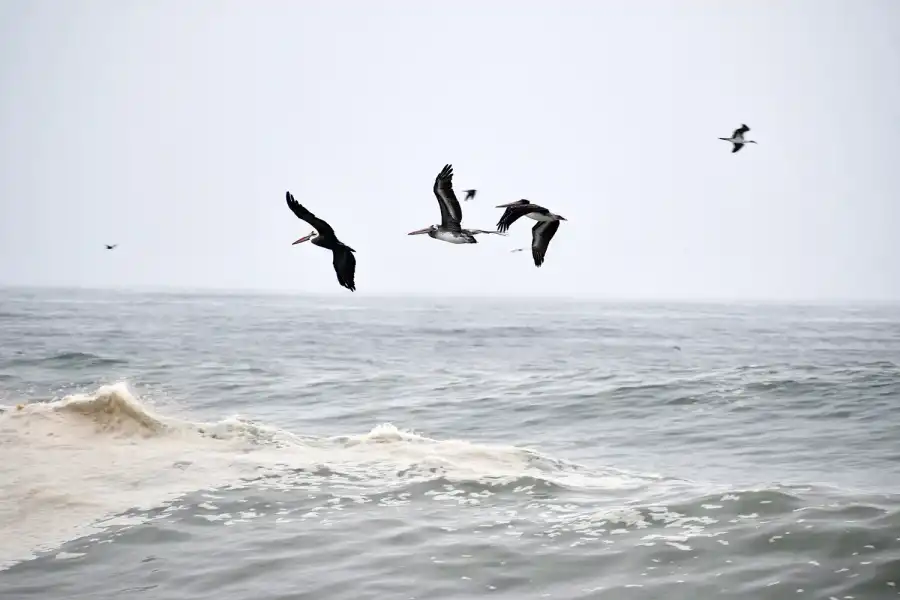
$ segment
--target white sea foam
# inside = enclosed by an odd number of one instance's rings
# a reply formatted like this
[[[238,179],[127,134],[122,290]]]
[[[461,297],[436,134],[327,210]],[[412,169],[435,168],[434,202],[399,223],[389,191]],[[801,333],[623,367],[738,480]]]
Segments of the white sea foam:
[[[451,482],[472,481],[506,484],[528,476],[555,484],[621,489],[646,485],[647,479],[616,472],[588,474],[573,466],[522,448],[479,444],[458,440],[439,441],[383,423],[365,434],[322,438],[303,436],[233,417],[209,424],[157,414],[131,393],[126,383],[100,387],[94,394],[78,394],[55,401],[8,407],[0,414],[0,477],[4,492],[0,504],[0,569],[113,523],[109,520],[129,510],[147,510],[197,490],[235,485],[246,479],[326,466],[363,485],[408,484],[410,480],[442,478]]]

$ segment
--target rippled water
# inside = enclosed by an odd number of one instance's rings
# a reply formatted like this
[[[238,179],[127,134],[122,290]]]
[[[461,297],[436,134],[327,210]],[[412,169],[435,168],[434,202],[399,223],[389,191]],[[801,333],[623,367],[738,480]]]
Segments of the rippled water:
[[[147,597],[157,599],[418,598],[794,598],[895,599],[900,593],[900,312],[898,306],[653,305],[562,302],[366,298],[116,293],[66,290],[2,290],[0,296],[0,597],[49,599]]]

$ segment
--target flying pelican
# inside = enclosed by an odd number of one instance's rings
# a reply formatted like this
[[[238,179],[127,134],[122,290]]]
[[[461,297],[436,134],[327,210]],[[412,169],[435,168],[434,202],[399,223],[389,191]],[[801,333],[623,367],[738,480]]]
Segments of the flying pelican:
[[[564,220],[568,220],[563,217],[552,213],[544,207],[534,204],[524,199],[498,206],[495,208],[504,208],[506,209],[497,224],[497,230],[504,233],[515,221],[524,216],[540,222],[546,222]]]
[[[117,247],[118,245],[119,244],[108,245],[110,244],[105,244],[105,248],[108,250],[111,250]]]
[[[543,207],[523,199],[517,201],[498,206],[506,209],[497,224],[498,231],[506,231],[515,221],[524,216],[538,221],[532,229],[532,254],[535,266],[540,267],[543,263],[548,246],[559,227],[560,221],[568,220],[564,217],[555,214]]]
[[[718,138],[721,140],[728,141],[734,144],[734,147],[732,153],[738,152],[745,144],[750,143],[757,144],[757,141],[748,140],[744,140],[744,134],[751,130],[746,124],[742,124],[742,126],[734,131],[731,138]]]
[[[474,199],[475,196],[477,192],[478,191],[474,189],[470,189],[468,190],[464,190],[465,195],[464,201],[468,201]]]
[[[353,254],[355,250],[338,240],[332,227],[322,219],[318,218],[295,200],[289,190],[286,194],[287,204],[293,213],[300,219],[311,225],[315,229],[311,233],[295,241],[292,245],[299,244],[311,240],[312,244],[333,251],[333,265],[339,284],[353,292],[356,288],[354,279],[356,264],[356,260]]]
[[[478,243],[474,235],[482,233],[487,234],[492,233],[497,234],[501,232],[475,229],[465,229],[461,228],[462,212],[452,187],[453,167],[448,163],[436,177],[433,189],[434,193],[438,200],[441,213],[441,226],[434,225],[411,232],[407,235],[427,234],[432,238],[455,244],[471,244]]]

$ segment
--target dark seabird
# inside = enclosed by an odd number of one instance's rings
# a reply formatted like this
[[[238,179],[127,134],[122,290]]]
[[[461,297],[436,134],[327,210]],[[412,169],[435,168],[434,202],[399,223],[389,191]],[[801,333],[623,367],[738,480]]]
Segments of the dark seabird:
[[[464,190],[465,195],[464,201],[468,201],[474,199],[475,195],[476,197],[477,190],[473,189],[468,189],[470,190]]]
[[[498,231],[506,231],[515,221],[524,216],[538,221],[532,229],[532,253],[535,266],[540,267],[543,263],[548,246],[559,227],[560,221],[568,220],[561,216],[554,214],[544,207],[534,204],[527,200],[521,200],[498,206],[506,209],[497,224]]]
[[[756,144],[756,141],[748,140],[744,140],[744,134],[750,131],[750,129],[746,124],[742,124],[742,126],[734,131],[731,138],[720,138],[718,139],[733,143],[734,145],[732,153],[738,152],[745,144],[750,143]]]
[[[540,222],[545,222],[567,220],[563,217],[552,213],[544,207],[534,204],[527,200],[524,199],[498,206],[496,207],[506,209],[497,224],[497,231],[505,232],[515,221],[524,216]]]
[[[314,231],[291,244],[295,245],[311,240],[312,244],[333,251],[333,264],[337,279],[340,285],[355,292],[355,276],[356,260],[353,254],[355,250],[338,240],[332,227],[323,220],[318,218],[295,200],[289,190],[286,194],[287,204],[293,213],[300,219],[314,227]]]
[[[118,245],[119,244],[108,245],[110,244],[105,244],[105,248],[108,250],[111,250],[117,247]]]
[[[435,239],[455,244],[476,244],[475,234],[499,234],[499,232],[476,229],[465,229],[461,228],[462,212],[452,187],[453,167],[448,163],[437,176],[433,187],[433,191],[438,201],[441,214],[441,226],[432,225],[426,228],[411,232],[407,235],[426,234]]]

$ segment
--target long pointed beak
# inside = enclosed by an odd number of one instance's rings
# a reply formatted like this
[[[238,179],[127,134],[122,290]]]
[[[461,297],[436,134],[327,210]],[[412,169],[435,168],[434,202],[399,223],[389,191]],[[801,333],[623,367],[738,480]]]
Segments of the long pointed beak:
[[[292,243],[292,245],[294,245],[302,243],[307,241],[313,237],[313,234],[309,234],[305,236],[300,238]]]
[[[564,217],[560,216],[559,219],[565,221],[566,221],[568,220]]]
[[[505,204],[497,205],[496,208],[503,208],[512,206],[518,203],[517,201],[516,201]]]
[[[418,230],[408,233],[408,235],[415,235],[422,234],[426,233],[430,231],[430,227]]]

